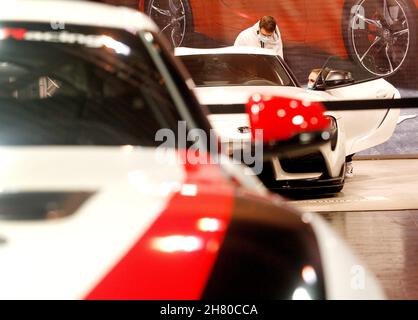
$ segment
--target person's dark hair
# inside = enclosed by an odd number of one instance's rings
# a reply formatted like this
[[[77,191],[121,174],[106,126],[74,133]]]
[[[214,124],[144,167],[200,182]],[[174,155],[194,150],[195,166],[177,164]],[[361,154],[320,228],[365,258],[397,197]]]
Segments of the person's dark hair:
[[[259,27],[260,29],[264,28],[267,32],[274,32],[276,28],[276,21],[274,17],[270,16],[265,16],[260,19]]]

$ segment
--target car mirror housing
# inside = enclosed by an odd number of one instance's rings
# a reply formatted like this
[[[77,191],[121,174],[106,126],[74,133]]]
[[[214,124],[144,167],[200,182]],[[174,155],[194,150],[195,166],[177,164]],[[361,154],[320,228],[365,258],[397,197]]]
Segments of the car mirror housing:
[[[313,88],[315,90],[325,90],[330,89],[341,86],[352,84],[355,82],[351,72],[343,70],[339,70],[327,68],[323,68],[320,72],[317,77],[317,79]],[[315,69],[311,71],[311,73],[316,72],[320,69]]]
[[[346,71],[342,70],[330,70],[326,76],[325,81],[325,87],[330,88],[345,85],[354,83],[354,79],[351,72]]]
[[[329,117],[324,115],[325,109],[321,102],[313,102],[274,96],[263,96],[256,94],[251,97],[246,105],[246,112],[249,117],[253,145],[262,143],[264,148],[264,158],[273,157],[283,155],[295,155],[307,153],[321,144],[329,142],[331,137],[330,129],[331,123]]]

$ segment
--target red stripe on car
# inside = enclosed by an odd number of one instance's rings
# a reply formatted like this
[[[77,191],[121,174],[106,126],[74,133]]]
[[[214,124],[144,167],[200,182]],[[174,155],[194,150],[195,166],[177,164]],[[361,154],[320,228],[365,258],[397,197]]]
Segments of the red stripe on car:
[[[85,298],[98,300],[109,299],[167,299],[171,300],[190,299],[199,299],[202,295],[215,262],[227,228],[230,222],[233,208],[233,189],[230,183],[223,177],[218,165],[196,165],[186,164],[185,168],[187,177],[180,190],[174,194],[167,206],[154,223],[129,251]]]
[[[27,30],[22,28],[2,28],[4,29],[0,29],[0,40],[4,40],[10,38],[12,38],[16,40],[24,40]]]

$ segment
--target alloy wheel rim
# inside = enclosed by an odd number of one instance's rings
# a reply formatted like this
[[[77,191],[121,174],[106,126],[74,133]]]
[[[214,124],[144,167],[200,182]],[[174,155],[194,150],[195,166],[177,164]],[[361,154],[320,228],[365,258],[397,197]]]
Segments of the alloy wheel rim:
[[[182,0],[151,0],[148,15],[157,23],[160,28],[160,33],[164,34],[174,47],[177,47],[181,45],[184,39],[186,31],[186,15],[185,8],[184,4]]]
[[[389,0],[362,0],[358,5],[363,12],[357,10],[352,17],[350,30],[351,34],[351,40],[356,58],[365,69],[371,73],[378,76],[386,76],[395,73],[403,64],[408,54],[410,45],[410,26],[404,9],[397,0],[387,1]],[[357,26],[364,26],[364,28],[359,27]]]

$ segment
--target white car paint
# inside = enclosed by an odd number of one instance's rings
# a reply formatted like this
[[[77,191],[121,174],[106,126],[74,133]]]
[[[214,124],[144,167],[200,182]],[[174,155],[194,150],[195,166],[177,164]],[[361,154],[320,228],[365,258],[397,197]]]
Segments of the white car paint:
[[[341,118],[344,125],[344,130],[346,149],[346,155],[348,155],[362,151],[385,142],[391,137],[396,127],[400,113],[400,109],[391,109],[389,110],[370,110],[348,111],[341,111],[337,113]],[[360,99],[364,100],[371,99],[398,99],[401,97],[399,91],[384,79],[378,79],[349,86],[328,90],[327,93],[337,100],[353,100]]]
[[[114,28],[128,30],[134,33],[141,30],[145,30],[158,32],[158,28],[154,22],[148,17],[141,13],[124,7],[118,7],[85,1],[79,2],[64,0],[58,2],[54,0],[44,0],[40,1],[32,0],[12,0],[8,1],[2,1],[2,10],[0,10],[0,21],[40,22],[51,24],[51,31],[54,31],[53,25],[59,26],[69,24],[89,26]]]
[[[297,87],[271,86],[239,86],[195,87],[194,91],[200,103],[204,105],[224,105],[245,104],[253,94],[272,95],[311,101],[322,101],[368,99],[387,99],[400,98],[400,92],[383,78],[325,91],[314,91]],[[324,157],[328,173],[333,177],[338,177],[345,162],[345,157],[352,154],[375,146],[388,140],[394,132],[400,112],[398,108],[389,110],[370,110],[331,112],[326,112],[337,120],[339,138],[336,149],[332,151],[330,145],[320,146],[319,150]],[[211,123],[217,132],[225,141],[250,140],[250,133],[239,133],[237,127],[249,127],[249,121],[246,114],[226,114],[218,115],[214,114],[208,116]],[[190,56],[204,54],[255,54],[276,56],[274,52],[268,49],[244,47],[231,47],[211,49],[183,48],[175,48],[175,56]],[[280,164],[280,160],[276,159],[273,163],[276,180],[295,180],[321,177],[322,172],[300,173],[289,173],[284,171]]]
[[[417,118],[417,115],[416,114],[412,114],[410,115],[403,115],[399,116],[398,122],[397,123],[398,125],[404,122],[405,121]]]
[[[26,147],[24,148],[1,148],[0,153],[2,161],[0,169],[1,189],[6,192],[21,191],[90,191],[97,192],[78,211],[68,217],[47,221],[0,221],[0,235],[5,242],[0,247],[0,299],[82,299],[126,253],[151,225],[165,207],[172,193],[180,190],[185,176],[183,168],[175,163],[162,165],[158,162],[153,148],[138,148],[110,147],[106,148],[66,147]]]

